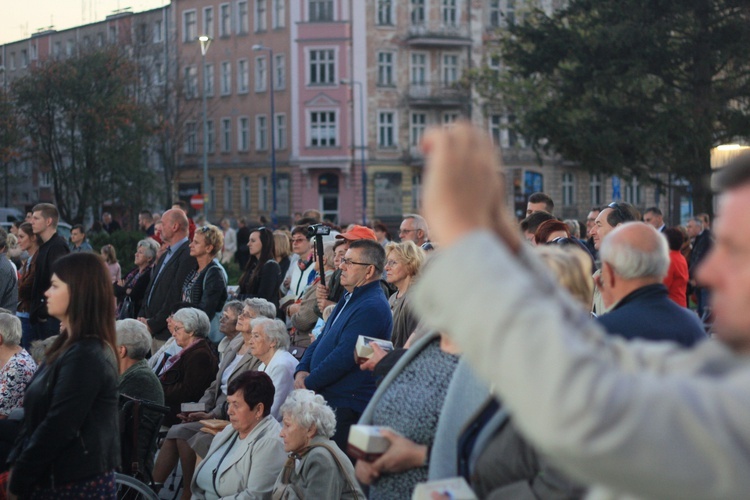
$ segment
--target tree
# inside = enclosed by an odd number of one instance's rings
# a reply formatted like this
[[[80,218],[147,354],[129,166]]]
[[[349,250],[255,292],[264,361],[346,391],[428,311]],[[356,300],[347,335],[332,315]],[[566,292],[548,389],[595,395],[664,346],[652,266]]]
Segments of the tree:
[[[89,209],[96,214],[104,202],[125,199],[134,192],[148,192],[153,185],[153,175],[143,158],[144,144],[149,133],[150,111],[137,103],[133,93],[138,80],[134,64],[114,48],[104,50],[86,51],[79,56],[63,60],[48,60],[14,83],[12,89],[23,128],[28,138],[29,153],[38,161],[40,167],[50,171],[55,195],[55,202],[63,218],[72,222],[81,222]]]
[[[0,94],[0,166],[2,166],[4,179],[3,184],[0,189],[3,189],[3,197],[5,206],[9,206],[9,189],[12,182],[10,168],[11,164],[19,158],[19,144],[22,138],[17,116],[6,92]]]
[[[566,7],[549,14],[537,9],[525,16],[525,22],[511,27],[498,43],[504,69],[499,72],[484,68],[469,75],[479,93],[493,105],[516,115],[517,131],[525,136],[538,153],[557,154],[589,171],[645,178],[656,172],[670,172],[691,182],[696,211],[711,211],[711,195],[708,185],[711,147],[745,136],[750,128],[750,57],[747,50],[750,39],[750,5],[744,0],[695,0],[687,3],[674,0],[571,0]]]

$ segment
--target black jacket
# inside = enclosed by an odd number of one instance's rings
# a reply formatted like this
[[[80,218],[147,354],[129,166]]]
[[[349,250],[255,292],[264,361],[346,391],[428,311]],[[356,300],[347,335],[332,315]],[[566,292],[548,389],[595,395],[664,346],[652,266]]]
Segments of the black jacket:
[[[227,285],[221,268],[215,261],[211,261],[201,272],[197,278],[196,282],[191,291],[189,302],[195,307],[206,313],[210,321],[216,314],[221,312],[228,296],[227,291]],[[183,284],[183,291],[187,285],[190,274]]]
[[[30,320],[32,324],[36,324],[41,320],[45,320],[49,317],[47,312],[46,301],[44,294],[50,286],[51,272],[52,265],[59,258],[71,252],[64,238],[55,233],[48,241],[41,245],[34,258],[36,269],[31,298],[30,309]]]
[[[167,340],[171,335],[167,328],[166,321],[170,313],[170,308],[181,300],[182,286],[188,274],[196,267],[197,263],[195,259],[189,255],[189,246],[187,242],[179,247],[167,263],[165,269],[158,273],[167,254],[162,255],[152,270],[150,280],[143,299],[140,312],[138,316],[147,318],[148,325],[153,337],[159,340]]]
[[[36,487],[49,487],[75,481],[114,470],[120,464],[120,449],[118,425],[118,369],[114,354],[108,346],[103,346],[98,339],[86,338],[75,343],[50,365],[42,365],[26,389],[24,404],[25,414],[20,433],[8,460],[12,465],[11,491],[20,496],[26,496]]]

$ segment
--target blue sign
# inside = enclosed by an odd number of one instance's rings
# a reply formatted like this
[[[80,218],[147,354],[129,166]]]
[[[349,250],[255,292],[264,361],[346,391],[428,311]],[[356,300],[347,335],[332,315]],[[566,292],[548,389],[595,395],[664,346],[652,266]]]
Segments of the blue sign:
[[[612,197],[613,201],[621,200],[622,196],[621,195],[621,179],[617,176],[612,176]]]

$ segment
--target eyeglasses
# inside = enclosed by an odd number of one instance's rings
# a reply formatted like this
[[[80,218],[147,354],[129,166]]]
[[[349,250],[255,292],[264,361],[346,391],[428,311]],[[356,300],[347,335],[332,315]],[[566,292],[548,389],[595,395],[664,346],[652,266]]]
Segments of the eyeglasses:
[[[247,312],[248,311],[244,311],[237,317],[242,318],[249,319],[253,319],[257,316],[253,313]]]
[[[625,221],[629,219],[626,217],[623,211],[621,206],[616,202],[613,202],[606,206],[616,211],[617,215],[620,219],[621,221]]]
[[[210,227],[206,225],[207,226],[203,226],[197,229],[200,233],[206,233],[210,231],[211,229]]]
[[[386,263],[386,267],[393,267],[399,264],[400,263],[394,260],[388,260]]]
[[[353,265],[370,266],[375,264],[357,262],[353,261],[350,259],[346,258],[342,258],[341,260],[341,264],[348,267],[348,266]]]
[[[400,229],[398,234],[400,235],[403,234],[408,234],[408,233],[417,231],[417,229]]]

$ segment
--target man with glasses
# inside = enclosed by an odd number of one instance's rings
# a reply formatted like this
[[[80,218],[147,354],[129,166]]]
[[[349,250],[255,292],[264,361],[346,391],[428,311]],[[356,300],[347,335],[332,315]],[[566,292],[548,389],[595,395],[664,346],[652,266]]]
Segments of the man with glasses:
[[[291,260],[289,268],[281,286],[281,292],[285,295],[290,294],[296,297],[300,297],[306,288],[313,269],[311,258],[312,245],[307,235],[308,225],[298,225],[292,231],[291,241],[293,254]]]
[[[416,245],[420,247],[429,241],[428,227],[424,218],[417,214],[406,214],[400,226],[399,233],[399,237],[401,241],[413,241]]]
[[[375,239],[362,239],[351,243],[340,265],[341,273],[340,283],[346,291],[328,319],[323,330],[316,340],[308,347],[299,364],[295,376],[295,389],[307,388],[321,394],[336,413],[336,430],[333,439],[342,450],[346,450],[349,427],[357,422],[375,391],[375,380],[372,372],[360,370],[354,359],[355,346],[359,335],[381,339],[390,340],[392,328],[392,318],[389,305],[379,283],[385,264],[385,251]]]
[[[612,202],[601,210],[595,221],[590,233],[594,243],[595,250],[599,251],[603,239],[608,234],[616,227],[625,222],[640,220],[640,215],[636,209],[631,205],[627,203],[617,202]],[[593,312],[599,315],[606,313],[608,308],[604,305],[601,292],[599,288],[595,286],[593,304]],[[594,275],[594,279],[596,283],[600,282],[601,270],[597,270]]]

